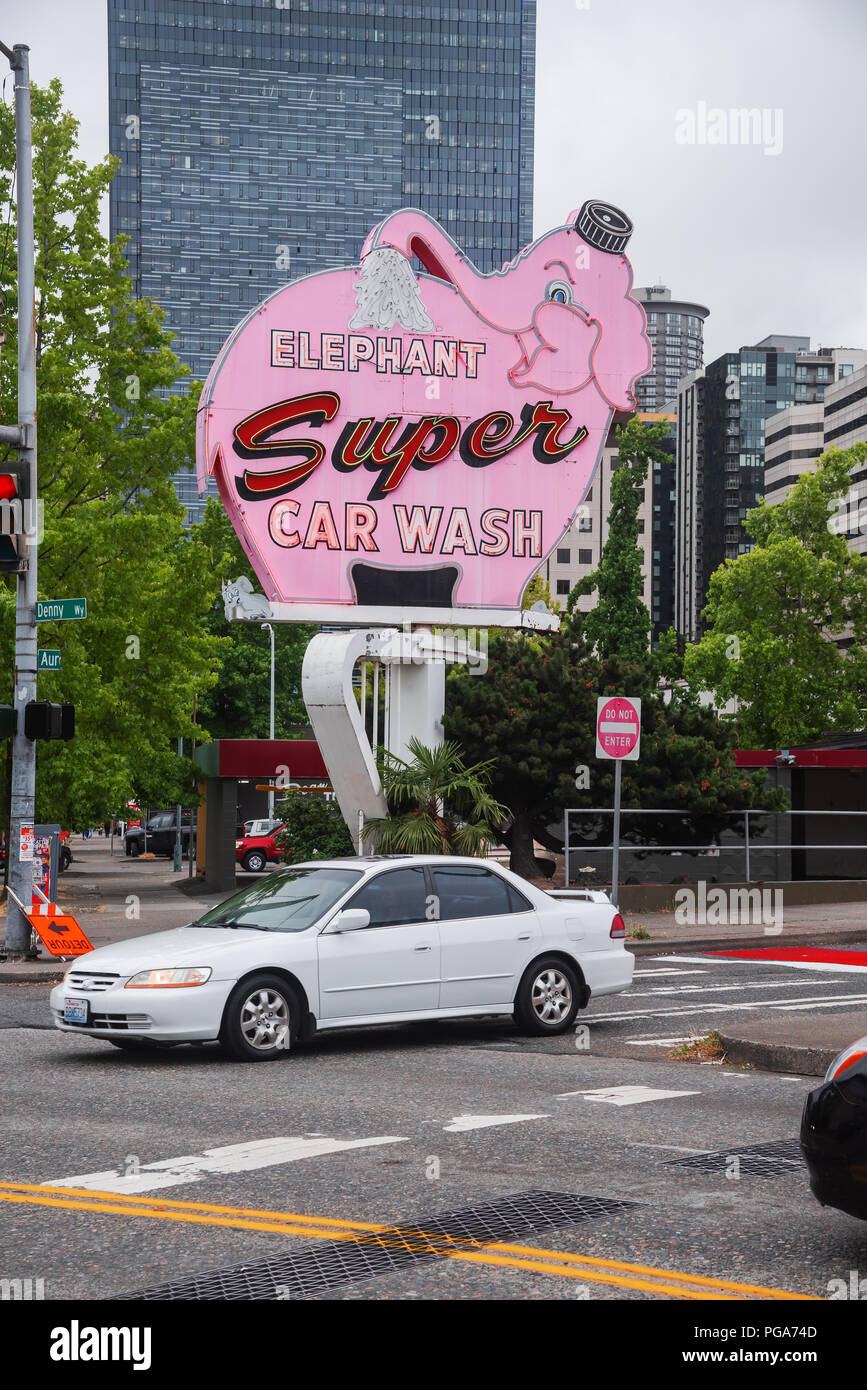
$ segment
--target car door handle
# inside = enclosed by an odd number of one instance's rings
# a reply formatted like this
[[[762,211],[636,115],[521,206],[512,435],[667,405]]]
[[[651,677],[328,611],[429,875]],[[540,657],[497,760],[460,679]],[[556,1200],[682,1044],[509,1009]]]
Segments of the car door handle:
[[[432,949],[430,944],[423,944],[421,945],[417,945],[412,949],[416,952],[426,952]]]
[[[522,941],[531,939],[531,933],[527,933],[519,934],[516,939]]]

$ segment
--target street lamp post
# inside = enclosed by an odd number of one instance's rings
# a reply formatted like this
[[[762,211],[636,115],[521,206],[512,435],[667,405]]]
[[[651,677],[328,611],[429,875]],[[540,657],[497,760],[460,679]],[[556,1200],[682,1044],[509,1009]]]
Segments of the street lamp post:
[[[273,743],[275,735],[275,635],[273,626],[269,623],[261,623],[262,630],[268,630],[270,635],[271,658],[270,663],[270,705],[269,738]],[[273,779],[268,794],[268,809],[269,819],[274,820],[274,791]]]

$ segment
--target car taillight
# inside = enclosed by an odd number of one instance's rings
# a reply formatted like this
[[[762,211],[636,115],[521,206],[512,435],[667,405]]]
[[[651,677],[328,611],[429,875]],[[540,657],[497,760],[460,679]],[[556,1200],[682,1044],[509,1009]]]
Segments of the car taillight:
[[[625,938],[626,933],[626,929],[624,921],[619,913],[615,913],[610,930],[610,938],[617,939]]]
[[[845,1054],[834,1063],[826,1075],[825,1080],[826,1082],[838,1079],[843,1073],[853,1065],[867,1056],[867,1051],[861,1050]]]

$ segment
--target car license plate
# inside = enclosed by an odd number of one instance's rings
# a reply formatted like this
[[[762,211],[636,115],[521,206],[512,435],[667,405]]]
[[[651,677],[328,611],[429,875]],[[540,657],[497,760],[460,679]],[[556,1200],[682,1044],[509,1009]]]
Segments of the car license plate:
[[[67,998],[64,1002],[64,1022],[69,1023],[88,1023],[88,1012],[89,1000],[76,1000]]]

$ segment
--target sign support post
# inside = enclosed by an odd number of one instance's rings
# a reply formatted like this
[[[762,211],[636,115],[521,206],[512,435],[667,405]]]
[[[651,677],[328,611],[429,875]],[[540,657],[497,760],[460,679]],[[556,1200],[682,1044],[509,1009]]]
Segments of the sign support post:
[[[613,843],[612,854],[612,879],[611,896],[614,906],[618,907],[619,863],[621,802],[622,768],[622,763],[619,759],[615,764]]]
[[[619,696],[603,697],[597,699],[596,758],[615,760],[612,850],[612,869],[611,900],[618,907],[622,780],[622,762],[639,758],[641,722],[641,699]]]

